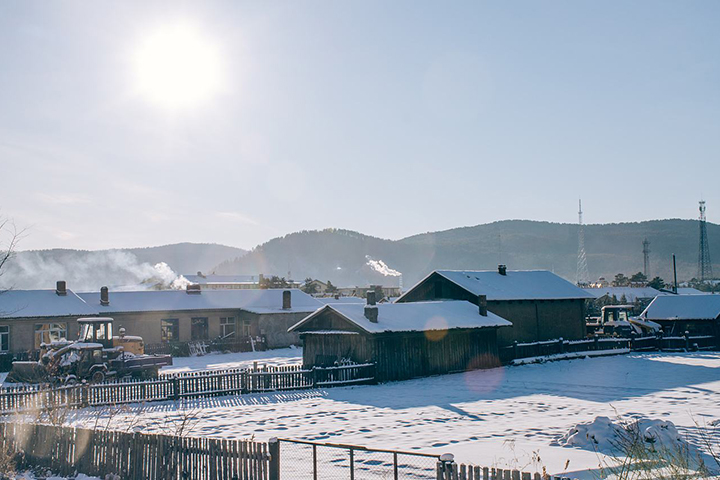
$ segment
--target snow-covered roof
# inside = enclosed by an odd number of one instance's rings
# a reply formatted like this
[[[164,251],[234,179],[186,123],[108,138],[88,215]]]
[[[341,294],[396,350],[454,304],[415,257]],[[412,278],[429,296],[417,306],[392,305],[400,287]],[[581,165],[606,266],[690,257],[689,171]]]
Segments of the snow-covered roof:
[[[358,303],[363,304],[367,301],[364,299],[359,297],[355,297],[351,296],[347,297],[343,296],[338,298],[332,297],[317,297],[317,300],[324,304],[328,304],[332,305],[339,304],[356,304]]]
[[[443,270],[436,270],[418,283],[418,285],[434,273],[438,274],[461,287],[474,295],[486,295],[488,301],[507,300],[549,300],[594,298],[589,293],[549,271],[543,270],[507,270],[505,275],[500,274],[497,270],[475,271]],[[397,299],[400,301],[416,287],[414,287]]]
[[[397,303],[377,304],[378,314],[378,323],[372,323],[364,315],[365,304],[343,304],[327,305],[290,328],[289,331],[295,331],[328,309],[336,312],[361,329],[368,333],[444,330],[458,328],[481,328],[511,326],[510,322],[488,311],[486,316],[481,316],[477,306],[467,301],[433,301],[429,302]]]
[[[720,316],[720,295],[667,295],[656,297],[641,314],[641,317],[650,320],[672,320],[676,319],[685,320],[713,320]]]
[[[709,294],[708,292],[704,292],[694,288],[688,287],[678,287],[677,290],[677,294],[680,295],[704,295]]]
[[[223,275],[209,274],[207,275],[183,275],[188,281],[194,284],[223,283],[259,284],[259,275]]]
[[[58,295],[55,290],[11,290],[0,293],[0,318],[32,318],[78,316],[96,315],[99,311],[86,303],[78,294],[68,289],[66,295]]]
[[[653,298],[659,295],[666,295],[653,287],[603,287],[601,288],[586,288],[584,290],[592,295],[596,298],[600,298],[606,295],[610,297],[615,296],[619,301],[624,295],[628,302],[634,302],[638,299],[644,299]]]
[[[237,309],[255,313],[311,313],[323,305],[312,297],[297,289],[253,289],[239,290],[204,290],[200,293],[189,294],[183,290],[139,291],[131,291],[109,292],[109,306],[100,305],[100,293],[81,293],[80,296],[90,305],[98,309],[101,314],[108,314],[126,312],[210,310],[214,309]],[[287,290],[291,292],[291,309],[282,309],[282,293]]]

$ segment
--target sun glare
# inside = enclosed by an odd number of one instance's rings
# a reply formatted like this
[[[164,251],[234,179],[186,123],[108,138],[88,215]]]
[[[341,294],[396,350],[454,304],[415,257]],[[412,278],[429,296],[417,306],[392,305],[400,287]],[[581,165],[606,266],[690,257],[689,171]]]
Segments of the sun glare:
[[[221,77],[221,65],[219,52],[213,43],[190,25],[183,24],[163,28],[147,38],[140,46],[135,57],[137,86],[141,93],[153,102],[167,108],[174,109],[191,107],[201,104],[209,99],[219,90]]]

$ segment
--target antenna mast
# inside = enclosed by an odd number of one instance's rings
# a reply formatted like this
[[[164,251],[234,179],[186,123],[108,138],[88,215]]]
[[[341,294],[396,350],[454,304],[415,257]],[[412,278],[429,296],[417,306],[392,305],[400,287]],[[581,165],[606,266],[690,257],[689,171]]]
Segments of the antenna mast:
[[[578,237],[578,246],[577,269],[577,276],[576,280],[578,286],[585,286],[589,284],[589,276],[584,241],[584,227],[583,223],[581,199],[579,199],[579,207],[578,216],[579,220]]]
[[[651,251],[649,247],[650,243],[646,237],[642,243],[643,247],[642,253],[643,251],[644,263],[644,274],[649,281],[650,277],[650,272],[649,255]]]
[[[698,273],[697,275],[700,281],[709,280],[713,278],[712,271],[712,266],[710,258],[709,246],[706,223],[706,210],[705,201],[701,200],[699,203],[699,223],[700,231],[698,265]]]

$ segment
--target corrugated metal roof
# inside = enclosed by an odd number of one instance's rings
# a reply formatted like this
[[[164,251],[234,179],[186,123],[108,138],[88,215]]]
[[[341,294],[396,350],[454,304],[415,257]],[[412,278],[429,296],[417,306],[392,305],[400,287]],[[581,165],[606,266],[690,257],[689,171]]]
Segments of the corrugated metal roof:
[[[456,328],[481,328],[511,326],[510,322],[491,312],[487,312],[487,316],[481,316],[477,306],[469,302],[463,301],[434,301],[432,302],[395,303],[385,303],[376,305],[378,310],[378,323],[372,323],[364,315],[365,304],[343,304],[327,305],[289,329],[289,331],[295,331],[326,309],[332,309],[363,330],[369,333],[446,330]]]
[[[67,290],[67,295],[57,295],[55,290],[9,290],[0,294],[0,318],[30,318],[96,315],[98,310],[89,305],[79,296],[71,290]]]
[[[189,294],[183,290],[116,292],[109,292],[110,305],[106,306],[100,305],[100,293],[83,293],[79,295],[89,304],[96,308],[103,314],[128,312],[209,310],[216,309],[237,309],[257,313],[311,313],[323,305],[312,297],[297,289],[251,289],[253,290],[204,290],[200,293]],[[287,310],[282,309],[282,294],[284,290],[289,290],[291,294],[291,308]]]

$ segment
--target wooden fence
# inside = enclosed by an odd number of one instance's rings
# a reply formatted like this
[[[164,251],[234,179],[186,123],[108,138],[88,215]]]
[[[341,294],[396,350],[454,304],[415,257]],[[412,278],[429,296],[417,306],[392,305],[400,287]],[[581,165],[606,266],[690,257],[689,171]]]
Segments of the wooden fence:
[[[596,337],[590,339],[569,341],[561,339],[528,343],[517,343],[500,349],[500,358],[503,363],[508,363],[513,360],[570,353],[619,350],[624,349],[634,351],[679,351],[708,350],[717,348],[718,340],[715,336],[695,336],[667,337],[659,336],[626,338],[606,337]]]
[[[65,427],[46,425],[7,423],[0,423],[0,446],[4,452],[14,454],[18,469],[45,468],[63,476],[71,475],[76,472],[103,477],[108,474],[114,474],[123,479],[173,480],[192,478],[254,480],[268,480],[268,469],[269,457],[267,444],[249,441],[180,437]]]
[[[557,476],[553,476],[545,474],[524,472],[517,470],[482,467],[466,464],[457,464],[451,459],[452,455],[443,455],[437,466],[437,480],[571,480],[567,477]]]
[[[297,365],[291,366],[268,367],[261,369],[212,370],[171,375],[164,375],[155,380],[143,381],[120,381],[95,384],[83,384],[51,388],[46,385],[34,385],[0,388],[0,413],[40,410],[60,407],[75,408],[155,401],[178,400],[182,398],[197,398],[226,395],[257,393],[372,383],[374,379],[375,364],[351,364],[333,367],[316,367],[309,369]]]

